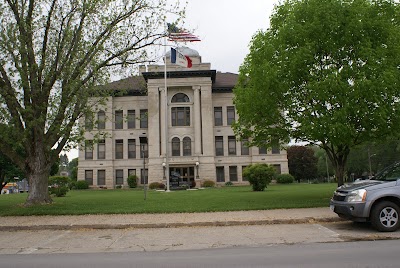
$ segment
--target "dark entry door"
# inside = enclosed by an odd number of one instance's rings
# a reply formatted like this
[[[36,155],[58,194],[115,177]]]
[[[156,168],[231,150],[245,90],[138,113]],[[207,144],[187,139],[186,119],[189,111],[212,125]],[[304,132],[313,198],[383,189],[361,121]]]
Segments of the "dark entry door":
[[[179,174],[180,182],[189,182],[194,181],[194,166],[189,166],[187,167],[170,167],[170,174],[177,173]]]

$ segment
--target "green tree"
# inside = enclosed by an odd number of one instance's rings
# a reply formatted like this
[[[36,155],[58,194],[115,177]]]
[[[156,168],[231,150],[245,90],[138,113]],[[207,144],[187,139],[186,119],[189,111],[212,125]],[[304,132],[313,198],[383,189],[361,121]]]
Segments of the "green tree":
[[[57,158],[53,163],[50,168],[50,172],[49,174],[50,176],[54,176],[54,175],[58,174],[60,166],[60,158]]]
[[[319,147],[317,146],[313,146],[314,154],[317,159],[317,174],[318,178],[326,178],[328,181],[330,177],[334,172],[331,162],[329,161],[325,151]]]
[[[78,162],[78,158],[75,158],[71,160],[68,165],[68,171],[70,175],[71,180],[73,181],[77,181],[77,174]]]
[[[396,139],[390,138],[390,139],[364,144],[357,147],[350,152],[348,159],[347,172],[349,177],[354,176],[354,178],[359,178],[366,174],[371,175],[375,174],[384,168],[400,160],[400,141]]]
[[[238,136],[252,138],[254,144],[270,141],[277,137],[288,143],[290,137],[296,140],[318,145],[325,150],[334,167],[338,185],[342,185],[347,160],[350,150],[355,146],[399,132],[400,124],[400,92],[399,88],[400,80],[400,26],[399,3],[388,0],[288,0],[275,7],[268,30],[258,32],[252,39],[250,51],[240,69],[239,81],[234,92],[239,119],[234,129]]]
[[[13,163],[11,161],[9,158],[0,152],[0,191],[2,190],[5,185],[9,182],[9,180],[14,178],[15,177],[23,178],[24,176],[23,172]]]
[[[289,172],[299,182],[302,180],[306,180],[313,179],[317,177],[317,165],[318,159],[314,156],[314,152],[312,148],[304,146],[300,146],[294,145],[296,146],[291,146],[287,148],[287,156],[288,160]]]
[[[25,205],[51,203],[47,183],[51,167],[62,150],[79,137],[82,132],[76,125],[77,119],[85,114],[89,114],[94,108],[87,104],[88,97],[99,96],[99,104],[102,96],[110,94],[98,86],[107,82],[112,72],[118,71],[120,67],[132,66],[151,60],[149,47],[159,43],[166,34],[164,21],[168,13],[179,20],[183,14],[178,7],[167,5],[166,0],[134,0],[128,1],[112,0],[108,1],[94,0],[47,0],[0,0],[0,124],[0,151],[6,155],[26,173],[31,188]],[[19,143],[26,155],[22,156],[12,150],[14,143]]]
[[[64,171],[66,171],[68,167],[69,161],[68,156],[65,154],[60,154],[59,159],[60,159],[59,166],[59,172]]]

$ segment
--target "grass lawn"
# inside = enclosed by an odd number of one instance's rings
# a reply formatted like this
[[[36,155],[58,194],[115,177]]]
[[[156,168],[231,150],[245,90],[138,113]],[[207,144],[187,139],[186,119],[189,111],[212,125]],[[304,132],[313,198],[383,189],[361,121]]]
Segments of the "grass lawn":
[[[329,205],[329,201],[337,185],[333,184],[303,184],[281,185],[271,185],[263,192],[253,192],[249,186],[245,186],[214,188],[194,191],[173,191],[169,193],[147,190],[147,200],[144,200],[144,194],[143,190],[134,189],[130,190],[77,190],[69,191],[66,197],[53,197],[53,204],[26,208],[22,206],[28,194],[20,194],[0,195],[0,216],[23,215],[67,215],[90,214],[119,214],[142,213],[167,213],[224,211],[251,210],[263,210],[285,208],[296,208],[325,207]]]

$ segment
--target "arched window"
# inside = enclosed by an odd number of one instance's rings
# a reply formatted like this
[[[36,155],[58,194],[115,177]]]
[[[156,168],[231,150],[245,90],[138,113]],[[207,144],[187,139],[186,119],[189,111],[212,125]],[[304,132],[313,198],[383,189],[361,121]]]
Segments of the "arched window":
[[[178,93],[174,95],[171,101],[173,103],[179,103],[186,102],[190,102],[189,98],[186,94],[182,93]]]
[[[185,137],[183,140],[183,156],[191,156],[191,139],[189,137]]]
[[[180,139],[176,137],[172,139],[172,156],[180,156]]]

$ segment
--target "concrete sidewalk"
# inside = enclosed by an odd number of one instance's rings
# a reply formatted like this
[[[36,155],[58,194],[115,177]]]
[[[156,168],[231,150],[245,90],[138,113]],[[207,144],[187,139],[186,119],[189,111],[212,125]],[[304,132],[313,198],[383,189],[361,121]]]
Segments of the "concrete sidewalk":
[[[200,213],[182,213],[160,214],[125,214],[91,215],[37,216],[12,216],[0,217],[0,230],[5,230],[9,231],[14,230],[63,230],[86,229],[114,229],[137,228],[158,228],[181,227],[208,226],[260,225],[271,224],[299,224],[321,222],[331,222],[340,221],[340,218],[328,208],[307,208],[303,209],[288,209],[266,210]]]

